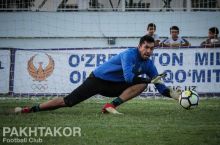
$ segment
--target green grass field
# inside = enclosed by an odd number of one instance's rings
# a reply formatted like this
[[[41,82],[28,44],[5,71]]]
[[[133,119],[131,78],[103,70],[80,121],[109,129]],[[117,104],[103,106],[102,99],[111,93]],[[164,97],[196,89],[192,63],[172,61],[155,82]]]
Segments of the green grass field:
[[[136,99],[122,105],[118,110],[124,113],[124,115],[106,115],[100,113],[101,108],[107,100],[89,100],[71,108],[66,108],[53,111],[42,112],[33,114],[20,114],[18,115],[5,113],[7,109],[17,106],[23,106],[35,104],[46,100],[41,99],[39,100],[0,100],[0,123],[1,129],[0,136],[3,138],[2,128],[7,126],[26,127],[66,127],[64,126],[73,127],[80,127],[82,135],[73,137],[40,137],[43,139],[43,143],[39,143],[37,144],[50,145],[99,145],[146,145],[144,144],[153,145],[220,145],[220,99],[215,99],[201,100],[198,108],[191,110],[185,110],[173,100],[159,99],[160,100],[148,99],[142,100]],[[0,142],[1,145],[10,143],[3,143],[2,138]]]

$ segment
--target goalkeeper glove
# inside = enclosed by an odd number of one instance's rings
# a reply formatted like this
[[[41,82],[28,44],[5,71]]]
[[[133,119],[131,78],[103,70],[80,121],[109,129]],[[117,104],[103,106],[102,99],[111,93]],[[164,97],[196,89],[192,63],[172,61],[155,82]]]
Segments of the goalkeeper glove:
[[[166,76],[166,73],[161,73],[163,74],[160,74],[154,77],[151,81],[151,83],[156,84],[163,84],[163,81],[160,79],[163,78]]]
[[[167,75],[165,73],[161,73],[163,74],[160,74],[151,79],[139,77],[134,77],[133,79],[133,83],[136,84],[146,83],[146,84],[150,83],[157,84],[163,84],[163,81],[160,79],[163,78]]]
[[[175,90],[174,90],[171,88],[169,88],[169,93],[172,98],[176,100],[179,100],[179,98],[182,92],[180,88],[178,88]]]

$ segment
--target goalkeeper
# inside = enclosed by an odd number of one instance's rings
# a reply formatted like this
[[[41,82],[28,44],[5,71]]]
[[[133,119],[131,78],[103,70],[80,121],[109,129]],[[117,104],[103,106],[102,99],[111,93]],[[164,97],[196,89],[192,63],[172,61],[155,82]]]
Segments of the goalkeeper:
[[[103,114],[104,113],[120,114],[115,108],[125,102],[137,96],[143,92],[146,88],[149,83],[153,83],[162,95],[176,99],[178,100],[179,92],[168,88],[161,82],[161,78],[165,76],[165,74],[158,74],[157,70],[153,63],[149,58],[153,52],[155,40],[150,36],[146,35],[141,37],[137,48],[132,48],[128,49],[121,53],[113,57],[108,61],[96,68],[90,75],[79,87],[74,90],[68,95],[62,98],[57,98],[53,99],[41,104],[31,107],[26,107],[22,108],[18,107],[14,111],[17,112],[26,113],[57,109],[63,107],[71,107],[97,94],[110,97],[117,97],[110,103],[105,104],[102,110]],[[137,77],[141,74],[147,74],[148,78]]]

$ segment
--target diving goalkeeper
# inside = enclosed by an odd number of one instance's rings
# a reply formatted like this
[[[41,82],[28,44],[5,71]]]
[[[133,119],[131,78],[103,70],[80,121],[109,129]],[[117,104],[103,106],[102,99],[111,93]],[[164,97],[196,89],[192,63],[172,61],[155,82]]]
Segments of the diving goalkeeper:
[[[71,107],[97,94],[110,97],[117,97],[110,103],[105,104],[101,111],[104,113],[121,114],[115,109],[120,105],[125,102],[141,94],[146,88],[149,83],[153,83],[162,95],[176,99],[179,97],[179,92],[168,88],[162,83],[161,78],[165,76],[165,74],[158,74],[157,70],[151,59],[149,58],[153,52],[155,40],[150,36],[146,35],[141,37],[137,48],[132,48],[128,49],[121,53],[113,57],[108,61],[96,68],[82,84],[68,95],[64,97],[55,98],[46,102],[35,106],[21,108],[16,106],[15,112],[27,113],[58,109],[62,107]],[[139,77],[140,74],[145,74],[149,77],[145,78]]]

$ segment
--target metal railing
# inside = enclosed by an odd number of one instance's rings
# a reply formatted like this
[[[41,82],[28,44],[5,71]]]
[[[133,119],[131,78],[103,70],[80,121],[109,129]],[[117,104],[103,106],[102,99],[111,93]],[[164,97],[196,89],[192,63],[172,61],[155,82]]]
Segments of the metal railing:
[[[62,12],[69,11],[220,11],[220,0],[0,0],[0,11],[14,12],[15,11],[30,11],[34,12],[41,11],[57,12],[62,11]]]

